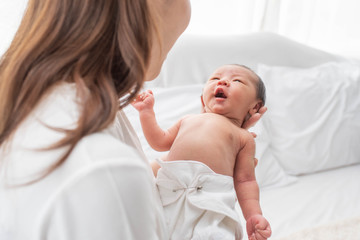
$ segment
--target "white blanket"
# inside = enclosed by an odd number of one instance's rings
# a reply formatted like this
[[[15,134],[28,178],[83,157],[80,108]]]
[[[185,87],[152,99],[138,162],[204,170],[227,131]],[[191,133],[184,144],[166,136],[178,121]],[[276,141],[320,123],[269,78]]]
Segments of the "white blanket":
[[[306,229],[292,234],[286,237],[278,238],[273,240],[276,240],[322,240],[356,240],[360,239],[360,218],[354,218],[332,223],[316,227],[310,229]]]

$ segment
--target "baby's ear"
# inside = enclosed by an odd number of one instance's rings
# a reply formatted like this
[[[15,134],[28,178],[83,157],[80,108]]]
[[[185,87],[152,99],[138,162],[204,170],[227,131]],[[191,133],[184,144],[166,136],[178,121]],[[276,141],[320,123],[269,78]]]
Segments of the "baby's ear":
[[[251,116],[259,111],[260,108],[264,105],[262,101],[260,100],[256,102],[252,107],[249,112]]]

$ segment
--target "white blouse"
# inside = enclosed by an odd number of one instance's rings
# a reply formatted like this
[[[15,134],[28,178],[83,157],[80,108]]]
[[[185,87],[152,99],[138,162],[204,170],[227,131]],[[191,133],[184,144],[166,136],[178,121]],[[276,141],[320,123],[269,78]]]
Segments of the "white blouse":
[[[14,185],[23,183],[35,178],[41,171],[46,169],[64,153],[64,149],[46,150],[40,150],[61,139],[65,135],[46,126],[66,128],[71,128],[79,117],[79,111],[76,102],[76,90],[74,84],[64,84],[55,88],[17,130],[10,143],[0,147],[0,239],[32,240],[45,239],[57,240],[126,239],[168,239],[163,212],[151,169],[141,148],[140,143],[131,125],[123,112],[119,112],[113,125],[103,131],[84,137],[77,145],[67,160],[47,177],[33,184],[16,188]]]

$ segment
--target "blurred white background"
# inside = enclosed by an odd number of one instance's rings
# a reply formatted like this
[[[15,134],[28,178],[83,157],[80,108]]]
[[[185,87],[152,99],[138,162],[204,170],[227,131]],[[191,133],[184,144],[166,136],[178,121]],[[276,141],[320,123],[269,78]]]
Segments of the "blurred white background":
[[[28,0],[0,0],[0,55],[4,53],[9,45],[15,33],[20,22]]]
[[[347,56],[360,58],[360,30],[359,26],[360,20],[360,0],[191,0],[192,6],[192,18],[186,34],[206,34],[210,35],[219,34],[243,34],[261,31],[268,31],[277,33],[302,43],[330,52]],[[4,52],[10,43],[11,40],[21,19],[27,0],[0,0],[0,55]]]
[[[186,33],[197,34],[242,34],[251,32],[266,31],[274,32],[292,39],[329,52],[360,58],[360,0],[192,0],[192,19],[189,27]]]

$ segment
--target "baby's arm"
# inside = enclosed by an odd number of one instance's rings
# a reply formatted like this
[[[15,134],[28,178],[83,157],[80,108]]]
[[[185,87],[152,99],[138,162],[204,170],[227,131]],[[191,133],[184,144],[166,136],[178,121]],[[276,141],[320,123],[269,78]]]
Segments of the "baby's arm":
[[[255,148],[255,142],[252,135],[245,130],[241,132],[241,148],[237,157],[234,172],[234,183],[239,203],[247,223],[247,231],[249,239],[263,240],[269,238],[271,235],[271,230],[268,221],[263,217],[259,202],[259,188],[255,176],[255,166],[254,162]]]
[[[155,113],[153,109],[154,103],[154,97],[152,91],[148,90],[137,97],[132,104],[134,108],[139,111],[140,120],[144,135],[146,137],[147,141],[151,147],[155,150],[160,151],[165,151],[169,150],[178,132],[181,120],[177,122],[174,126],[165,131],[161,129],[157,122],[155,117]]]

